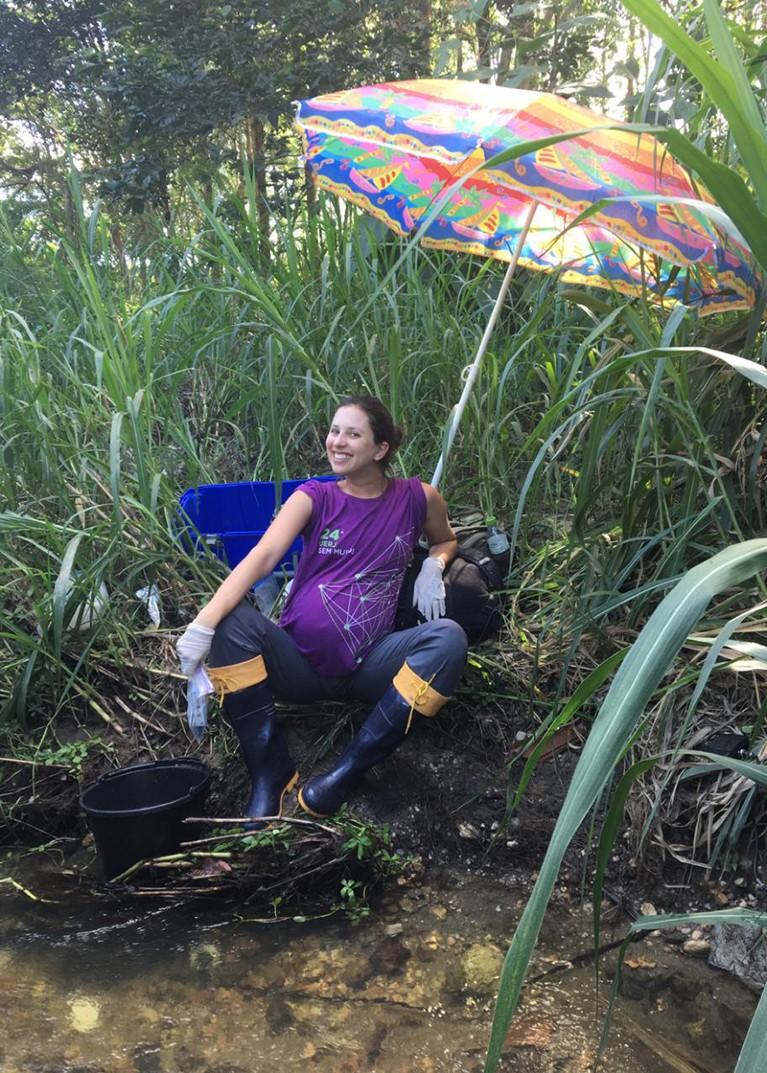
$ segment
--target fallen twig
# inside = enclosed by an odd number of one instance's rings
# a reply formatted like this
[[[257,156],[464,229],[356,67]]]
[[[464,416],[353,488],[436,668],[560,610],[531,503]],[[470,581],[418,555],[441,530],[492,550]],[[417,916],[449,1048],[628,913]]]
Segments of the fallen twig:
[[[114,700],[130,717],[147,726],[157,732],[169,737],[173,736],[172,732],[167,730],[158,724],[147,719],[131,709],[119,696],[115,696]]]
[[[267,823],[299,826],[322,830],[336,837],[345,837],[343,832],[334,827],[320,823],[315,820],[307,820],[299,817],[279,816],[267,817],[258,817],[259,822],[263,821]],[[183,823],[235,826],[253,825],[253,817],[231,818],[189,817],[184,819]],[[261,832],[252,830],[241,832],[247,836],[252,836]],[[185,844],[191,845],[195,843],[190,842]]]

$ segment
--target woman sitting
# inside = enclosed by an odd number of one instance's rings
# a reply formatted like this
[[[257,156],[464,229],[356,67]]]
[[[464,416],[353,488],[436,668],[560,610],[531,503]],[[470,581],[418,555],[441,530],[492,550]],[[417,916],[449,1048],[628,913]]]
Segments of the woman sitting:
[[[353,395],[340,402],[326,438],[327,457],[337,481],[306,481],[290,496],[261,540],[229,574],[176,644],[182,670],[189,676],[207,657],[210,675],[221,697],[223,714],[236,733],[253,788],[245,812],[254,820],[280,816],[284,795],[298,783],[298,773],[277,720],[273,699],[300,704],[320,700],[355,701],[375,705],[354,738],[329,771],[314,775],[298,792],[301,808],[320,818],[337,812],[371,767],[386,758],[404,739],[414,715],[435,716],[454,691],[466,662],[467,637],[458,623],[441,617],[445,610],[444,569],[456,553],[456,541],[441,494],[417,478],[398,479],[387,473],[402,436],[382,402],[369,395]],[[254,585],[271,573],[300,534],[304,547],[279,624],[273,623],[244,599]],[[422,534],[431,549],[415,582],[414,602],[425,621],[411,629],[394,631],[394,618],[404,574]]]

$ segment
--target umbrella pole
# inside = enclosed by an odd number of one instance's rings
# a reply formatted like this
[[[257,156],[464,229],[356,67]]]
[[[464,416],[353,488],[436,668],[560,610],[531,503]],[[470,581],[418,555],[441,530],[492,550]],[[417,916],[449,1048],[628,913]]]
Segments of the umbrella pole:
[[[532,201],[518,239],[512,259],[505,274],[503,281],[474,360],[467,370],[464,388],[458,403],[455,408],[442,453],[431,481],[431,485],[437,488],[442,477],[446,461],[454,440],[464,411],[475,382],[478,377],[481,364],[491,336],[503,305],[523,247],[537,208],[537,201]]]

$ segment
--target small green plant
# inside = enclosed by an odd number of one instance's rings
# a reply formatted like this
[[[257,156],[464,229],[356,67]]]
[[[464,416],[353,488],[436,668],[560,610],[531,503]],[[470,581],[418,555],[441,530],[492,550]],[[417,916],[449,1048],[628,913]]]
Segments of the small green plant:
[[[295,837],[295,829],[287,824],[276,824],[255,832],[237,840],[238,847],[245,852],[269,847],[282,851],[288,850]]]
[[[358,860],[362,860],[374,850],[374,845],[373,840],[364,828],[360,826],[360,829],[354,832],[347,840],[344,844],[344,849],[355,852]]]
[[[270,916],[258,917],[263,921],[291,919],[297,923],[341,913],[356,922],[365,918],[371,912],[368,900],[371,890],[381,879],[396,876],[415,863],[415,858],[394,848],[389,827],[369,823],[343,810],[338,816],[316,825],[311,821],[287,818],[262,830],[247,832],[235,827],[214,829],[209,838],[197,843],[190,859],[217,858],[226,861],[225,868],[209,870],[216,889],[249,890],[249,902],[259,895],[264,895],[263,906]],[[183,874],[172,877],[179,889],[189,880],[190,868],[185,864]],[[180,856],[172,859],[174,866],[184,857]]]
[[[99,751],[108,754],[114,753],[114,746],[99,737],[95,737],[52,746],[42,747],[35,753],[35,760],[44,766],[65,768],[80,781],[82,781],[84,765],[94,752]]]
[[[371,911],[366,899],[367,891],[361,881],[346,878],[341,881],[339,894],[340,900],[334,908],[344,913],[355,923],[365,919]]]
[[[407,867],[414,863],[414,857],[394,849],[389,825],[375,825],[343,812],[335,821],[348,834],[343,846],[344,850],[355,853],[358,860],[369,860],[374,864],[378,874],[387,876],[399,874]]]

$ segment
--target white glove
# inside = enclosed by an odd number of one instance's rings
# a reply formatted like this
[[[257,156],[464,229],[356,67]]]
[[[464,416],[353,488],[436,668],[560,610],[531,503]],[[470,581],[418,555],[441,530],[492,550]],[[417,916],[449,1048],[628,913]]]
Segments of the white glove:
[[[413,597],[413,604],[427,621],[434,620],[444,616],[446,608],[445,599],[445,587],[443,579],[444,564],[440,558],[428,557],[424,561],[415,582]]]
[[[215,632],[213,628],[192,623],[187,628],[176,644],[176,650],[180,662],[182,673],[188,677],[192,676],[196,669],[203,661],[210,651],[213,637]]]

